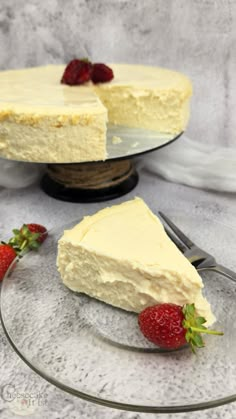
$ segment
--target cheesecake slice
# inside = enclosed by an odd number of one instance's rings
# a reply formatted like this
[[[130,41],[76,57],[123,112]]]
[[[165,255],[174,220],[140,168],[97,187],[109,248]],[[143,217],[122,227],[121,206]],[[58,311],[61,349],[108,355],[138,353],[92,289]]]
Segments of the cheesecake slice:
[[[58,250],[57,265],[64,284],[72,290],[83,293],[112,305],[129,311],[138,312],[149,306],[159,303],[169,302],[181,305],[188,303],[194,303],[198,314],[206,318],[209,325],[215,321],[209,304],[202,294],[203,282],[193,266],[182,254],[166,234],[160,221],[139,197],[130,201],[101,210],[94,215],[85,217],[80,223],[70,230],[65,231],[58,244]]]
[[[93,84],[92,82],[77,86],[70,86],[59,83],[66,65],[55,65],[0,72],[0,156],[10,159],[35,162],[58,163],[66,163],[105,160],[107,156],[106,137],[108,124],[153,130],[163,133],[178,134],[185,130],[189,117],[189,100],[192,93],[191,81],[180,73],[157,67],[120,64],[110,64],[114,73],[114,79],[106,83]]]

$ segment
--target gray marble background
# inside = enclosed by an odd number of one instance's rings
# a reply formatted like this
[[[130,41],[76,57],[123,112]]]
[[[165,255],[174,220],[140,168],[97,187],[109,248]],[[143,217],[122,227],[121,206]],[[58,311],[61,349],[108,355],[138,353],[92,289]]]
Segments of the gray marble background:
[[[50,63],[68,62],[72,57],[88,54],[93,60],[109,62],[123,62],[152,64],[164,66],[184,72],[192,79],[194,86],[194,95],[192,103],[192,115],[188,131],[189,135],[196,140],[213,144],[235,145],[236,120],[235,116],[236,110],[236,1],[231,0],[67,0],[0,0],[0,69],[25,67]]]

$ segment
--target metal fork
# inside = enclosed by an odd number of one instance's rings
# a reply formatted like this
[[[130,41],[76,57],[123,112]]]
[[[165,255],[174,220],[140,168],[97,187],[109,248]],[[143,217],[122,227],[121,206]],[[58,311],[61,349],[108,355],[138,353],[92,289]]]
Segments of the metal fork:
[[[194,243],[162,212],[159,212],[159,214],[163,220],[164,220],[168,227],[169,228],[165,227],[166,232],[170,238],[186,257],[195,267],[199,271],[210,270],[219,273],[232,280],[236,282],[236,273],[222,265],[218,263],[214,257],[199,247]]]

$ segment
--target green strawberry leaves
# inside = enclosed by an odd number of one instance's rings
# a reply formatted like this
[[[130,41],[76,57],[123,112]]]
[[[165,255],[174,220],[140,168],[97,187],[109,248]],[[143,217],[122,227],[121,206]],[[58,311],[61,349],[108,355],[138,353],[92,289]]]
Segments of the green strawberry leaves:
[[[210,330],[205,327],[204,324],[207,320],[203,317],[197,317],[195,308],[194,304],[186,304],[182,310],[184,315],[183,326],[186,331],[185,340],[190,344],[191,348],[194,353],[196,348],[201,348],[205,346],[201,334],[203,333],[217,335],[223,335],[223,333],[215,330]]]
[[[24,254],[27,251],[32,250],[36,250],[40,247],[41,243],[37,241],[40,236],[40,233],[35,233],[31,232],[26,224],[24,224],[20,230],[16,229],[13,230],[14,236],[9,240],[9,244],[14,248],[17,254],[21,254],[24,250]]]

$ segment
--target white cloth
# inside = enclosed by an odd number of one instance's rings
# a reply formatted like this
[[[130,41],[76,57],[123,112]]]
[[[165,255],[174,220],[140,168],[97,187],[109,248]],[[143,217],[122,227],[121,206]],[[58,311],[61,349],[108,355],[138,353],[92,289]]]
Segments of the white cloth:
[[[197,140],[193,141],[184,135],[171,144],[147,155],[141,162],[139,160],[140,168],[147,170],[164,178],[170,181],[187,185],[194,187],[219,191],[236,192],[236,148],[230,148],[215,146],[210,146],[206,144],[200,143]]]
[[[138,169],[147,170],[164,178],[170,181],[204,189],[209,189],[219,191],[236,192],[236,148],[229,148],[216,146],[214,147],[194,141],[183,135],[181,138],[169,145],[138,159]],[[0,159],[0,186],[11,188],[19,188],[26,187],[36,182],[40,177],[45,166],[40,164],[16,162]]]
[[[44,165],[38,164],[27,163],[11,161],[6,160],[0,158],[0,186],[7,188],[23,188],[29,186],[37,181],[41,176]]]

